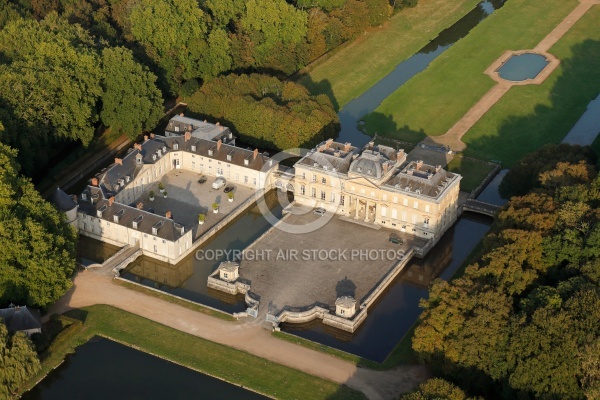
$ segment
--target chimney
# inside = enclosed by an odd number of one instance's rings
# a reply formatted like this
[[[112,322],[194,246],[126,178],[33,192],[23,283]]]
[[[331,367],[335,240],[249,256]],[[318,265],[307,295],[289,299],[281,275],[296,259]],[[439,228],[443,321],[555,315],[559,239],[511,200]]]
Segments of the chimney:
[[[397,151],[396,157],[396,161],[400,162],[402,158],[404,155],[404,151],[405,150],[401,149]]]
[[[207,120],[206,119],[202,122],[207,123]]]
[[[99,183],[97,178],[95,176],[93,179],[92,177],[91,184],[91,185],[97,187]]]
[[[220,130],[223,131],[224,129],[223,125],[222,127],[221,125]]]
[[[220,126],[220,122],[216,122],[215,126],[216,124],[216,126]]]
[[[172,215],[171,211],[167,211],[165,214],[165,217],[169,219],[172,219]]]
[[[180,113],[179,115],[180,117],[184,117],[184,113]]]
[[[422,167],[423,163],[423,161],[422,160],[418,160],[416,164],[416,169],[418,170]]]
[[[109,201],[109,206],[112,206],[115,200],[115,197],[113,196],[109,198],[108,203]]]
[[[351,145],[351,143],[350,142],[346,142],[344,146],[344,151],[346,152],[350,151]]]
[[[191,139],[191,135],[192,136],[190,132],[186,132],[184,136],[184,138],[186,142]]]
[[[155,134],[154,133],[150,133],[150,139],[154,139],[155,138]]]
[[[142,147],[141,144],[137,143],[134,144],[134,149],[136,149],[140,151],[142,151]]]
[[[217,151],[219,151],[221,147],[222,143],[222,141],[220,138],[217,142]]]
[[[258,155],[258,149],[255,148],[254,152],[253,153],[253,160],[257,160],[256,159]]]
[[[115,164],[123,165],[122,161],[123,160],[119,158],[115,158],[114,163],[115,161]]]
[[[333,142],[333,139],[332,138],[328,138],[325,144],[326,149],[327,148],[329,148]]]
[[[385,175],[387,173],[389,169],[389,165],[388,162],[384,162],[386,163],[383,163],[383,171]]]
[[[372,150],[374,146],[374,142],[373,141],[369,141],[371,142],[368,142],[368,149]]]
[[[436,168],[436,173],[440,171],[441,169],[441,165],[436,165],[435,170]]]

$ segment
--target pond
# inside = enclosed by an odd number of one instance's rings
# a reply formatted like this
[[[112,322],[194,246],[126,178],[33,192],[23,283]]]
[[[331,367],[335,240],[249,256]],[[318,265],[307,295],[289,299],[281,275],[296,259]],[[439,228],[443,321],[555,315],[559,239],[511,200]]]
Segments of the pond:
[[[367,114],[371,113],[379,106],[381,102],[410,79],[427,68],[431,62],[460,39],[466,36],[469,32],[489,15],[504,4],[505,0],[493,0],[480,2],[474,9],[450,27],[444,30],[434,39],[418,52],[396,66],[396,68],[360,96],[347,103],[338,114],[341,125],[341,129],[337,140],[342,143],[349,142],[359,147],[367,143],[371,138],[360,131],[358,127],[359,120]]]
[[[508,173],[509,169],[502,169],[490,182],[481,193],[477,196],[477,200],[491,204],[497,205],[501,206],[505,204],[508,200],[502,197],[499,192],[499,188],[500,184],[507,173]]]
[[[490,218],[465,213],[424,259],[413,259],[400,276],[391,284],[375,306],[369,309],[367,318],[355,334],[343,332],[315,321],[306,325],[284,324],[282,329],[289,333],[381,363],[417,320],[422,310],[419,306],[420,299],[427,298],[429,284],[436,278],[447,279],[451,278],[488,230],[492,222]]]
[[[497,70],[501,78],[507,80],[516,82],[534,79],[550,62],[542,55],[533,53],[525,53],[518,55],[514,55]]]
[[[76,349],[76,353],[68,356],[62,364],[48,375],[36,386],[21,397],[26,400],[53,400],[76,399],[96,400],[115,399],[195,399],[199,398],[257,400],[267,398],[258,394],[234,385],[134,349],[107,339],[96,337]]]

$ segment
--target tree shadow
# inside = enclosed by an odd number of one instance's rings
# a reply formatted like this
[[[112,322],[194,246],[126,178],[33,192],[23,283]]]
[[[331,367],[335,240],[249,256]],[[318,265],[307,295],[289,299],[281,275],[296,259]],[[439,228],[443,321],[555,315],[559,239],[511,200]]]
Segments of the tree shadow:
[[[377,135],[379,137],[384,137],[394,140],[412,143],[418,143],[428,136],[422,127],[417,131],[406,125],[399,127],[391,115],[386,115],[379,112],[373,112],[364,117],[363,132],[371,136]]]
[[[336,294],[337,298],[341,297],[348,296],[355,298],[357,285],[346,276],[345,278],[339,281],[336,285]]]
[[[302,85],[308,89],[310,94],[314,96],[319,95],[326,95],[331,102],[336,112],[340,112],[340,107],[338,102],[334,94],[330,81],[326,79],[322,80],[318,82],[313,81],[311,76],[306,73],[300,73],[294,76],[295,82]]]
[[[533,113],[525,116],[507,116],[501,123],[496,135],[487,134],[472,139],[468,133],[463,139],[467,146],[466,154],[494,160],[501,160],[509,167],[527,154],[540,148],[543,144],[558,143],[562,140],[585,111],[588,104],[600,93],[600,41],[594,40],[586,40],[571,47],[572,57],[561,61],[562,74],[558,78],[549,92],[550,105],[538,104]]]

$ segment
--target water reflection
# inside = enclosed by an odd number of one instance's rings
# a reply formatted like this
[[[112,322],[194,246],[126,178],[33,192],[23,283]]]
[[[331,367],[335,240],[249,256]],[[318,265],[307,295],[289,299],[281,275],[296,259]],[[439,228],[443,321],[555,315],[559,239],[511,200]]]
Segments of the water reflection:
[[[233,296],[207,288],[207,278],[218,266],[221,262],[227,260],[225,255],[217,259],[196,259],[195,251],[176,265],[171,265],[143,256],[137,259],[121,273],[122,277],[151,287],[228,312],[236,312],[243,311],[246,307],[242,296]],[[209,250],[243,250],[272,226],[262,216],[258,207],[254,206],[232,222],[210,241],[198,248],[208,253]],[[266,202],[274,215],[281,216],[282,207],[277,200],[277,193],[273,191],[266,196]]]
[[[75,354],[67,356],[64,363],[54,370],[29,392],[24,393],[21,399],[32,400],[52,400],[75,399],[97,400],[114,399],[194,399],[199,398],[222,399],[265,399],[265,397],[231,384],[103,338],[97,337],[78,347]]]
[[[338,141],[351,143],[360,146],[365,144],[370,140],[370,136],[364,134],[358,128],[358,123],[361,118],[375,110],[380,104],[385,99],[411,78],[427,68],[429,64],[452,45],[465,36],[476,26],[490,14],[504,4],[505,0],[482,1],[470,12],[450,27],[444,30],[434,39],[414,55],[397,65],[397,67],[360,96],[347,103],[338,114],[341,125]]]
[[[428,296],[428,286],[435,278],[449,279],[462,264],[472,250],[489,229],[492,219],[465,213],[454,226],[445,235],[424,260],[414,259],[405,271],[391,284],[383,295],[379,297],[378,302],[368,310],[369,315],[361,327],[353,335],[324,325],[319,322],[304,325],[284,324],[282,329],[298,336],[376,361],[382,362],[394,347],[408,331],[420,314],[419,301]]]
[[[508,200],[503,198],[500,194],[499,189],[500,184],[507,173],[508,173],[509,169],[503,169],[495,176],[481,193],[477,196],[477,200],[488,203],[498,205],[504,205]]]
[[[77,248],[76,261],[86,266],[97,263],[102,263],[106,260],[114,255],[120,248],[117,246],[106,243],[84,236],[79,236],[77,244]]]

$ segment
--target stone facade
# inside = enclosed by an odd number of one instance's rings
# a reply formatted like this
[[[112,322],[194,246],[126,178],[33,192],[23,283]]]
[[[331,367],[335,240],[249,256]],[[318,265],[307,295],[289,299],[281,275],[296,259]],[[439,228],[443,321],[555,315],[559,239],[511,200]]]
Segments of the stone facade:
[[[445,171],[439,166],[431,166],[419,161],[407,162],[404,151],[371,143],[361,150],[348,144],[337,143],[330,139],[317,147],[295,164],[295,200],[300,204],[323,208],[334,213],[393,229],[436,241],[457,220],[459,185],[462,176]]]

